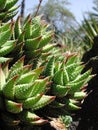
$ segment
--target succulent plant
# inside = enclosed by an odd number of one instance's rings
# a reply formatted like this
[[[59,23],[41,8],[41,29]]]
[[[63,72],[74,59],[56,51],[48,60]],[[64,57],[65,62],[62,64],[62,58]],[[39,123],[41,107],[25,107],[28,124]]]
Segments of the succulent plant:
[[[57,44],[49,44],[50,40],[51,40],[54,33],[50,30],[49,32],[48,27],[49,25],[45,23],[45,22],[41,20],[41,16],[38,16],[33,19],[32,19],[30,15],[29,15],[24,22],[23,26],[22,24],[21,26],[21,17],[18,17],[16,21],[16,22],[12,20],[11,22],[4,24],[1,25],[0,29],[1,35],[2,33],[1,37],[0,42],[1,40],[0,57],[1,57],[0,60],[1,63],[9,59],[9,58],[13,58],[13,63],[15,63],[20,57],[24,55],[26,56],[25,60],[25,64],[30,63],[34,63],[38,61],[39,57],[41,57],[45,59],[50,53],[48,52]],[[5,37],[7,38],[4,38]]]
[[[15,6],[15,4],[16,4],[18,0],[0,0],[0,21],[2,22],[6,22],[12,19],[18,12],[16,11],[19,7],[20,6]]]
[[[15,45],[19,48],[22,48],[22,50],[18,55],[23,52],[23,54],[21,54],[26,56],[25,62],[27,62],[25,63],[32,62],[32,59],[34,63],[34,59],[36,62],[41,55],[42,55],[46,56],[43,54],[50,53],[49,52],[54,46],[54,44],[49,44],[49,43],[51,40],[54,33],[53,32],[53,31],[48,29],[49,25],[45,21],[41,20],[41,16],[38,16],[32,19],[30,15],[28,15],[23,24],[22,26],[21,23],[21,17],[18,17],[15,23],[14,31],[13,36],[13,40],[17,39],[17,45]],[[11,55],[14,54],[15,50],[14,49]],[[46,55],[47,56],[49,54]]]
[[[35,125],[39,125],[47,122],[47,121],[36,115],[34,111],[35,111],[45,106],[51,102],[55,99],[55,96],[53,96],[45,95],[45,94],[47,90],[47,85],[49,81],[49,77],[48,77],[41,79],[40,78],[40,73],[42,72],[43,68],[43,67],[31,70],[31,65],[25,65],[24,67],[24,57],[23,57],[17,61],[9,70],[8,67],[8,62],[6,63],[2,66],[0,66],[0,105],[1,115],[4,122],[9,125],[18,125],[19,123],[23,123]]]
[[[55,48],[56,43],[49,44],[55,32],[49,29],[49,25],[43,20],[41,16],[37,16],[32,19],[30,15],[27,16],[23,23],[21,23],[21,17],[18,17],[15,21],[10,19],[16,14],[17,7],[14,6],[18,0],[0,0],[0,18],[1,22],[0,29],[0,117],[6,125],[15,127],[20,125],[24,125],[24,124],[33,126],[36,125],[40,125],[48,122],[47,118],[51,118],[52,115],[48,115],[51,113],[59,117],[61,115],[66,117],[64,119],[69,127],[69,118],[65,115],[70,113],[71,110],[75,110],[80,109],[79,103],[86,97],[85,87],[87,83],[93,76],[91,73],[91,69],[85,72],[86,73],[81,73],[84,67],[84,66],[79,59],[77,55],[70,54],[66,52],[63,56],[62,52],[65,50]],[[61,108],[58,116],[56,110],[60,110],[57,108]],[[64,115],[61,114],[63,110],[64,111]],[[45,109],[46,113],[43,113]],[[51,111],[49,114],[47,111]],[[10,22],[6,22],[10,20]]]
[[[42,21],[40,16],[38,16],[32,20],[32,19],[29,14],[29,16],[26,19],[23,25],[21,25],[21,19],[19,16],[16,21],[16,22],[12,20],[11,22],[7,23],[2,23],[2,25],[0,27],[1,38],[0,39],[0,61],[1,63],[5,62],[10,59],[8,58],[13,58],[12,63],[15,63],[20,57],[24,55],[26,56],[25,60],[25,64],[30,63],[37,63],[37,62],[40,56],[43,59],[48,58],[46,57],[50,54],[49,51],[57,44],[49,44],[49,42],[52,38],[53,34],[53,31],[49,31],[48,28],[49,25]]]
[[[47,63],[45,68],[43,72],[43,75],[47,76],[51,76],[51,79],[53,83],[51,84],[51,88],[50,92],[52,95],[56,95],[56,99],[52,104],[51,106],[56,107],[64,107],[65,110],[69,112],[71,110],[77,110],[81,108],[79,105],[80,104],[79,102],[84,99],[87,95],[85,91],[86,90],[87,82],[94,76],[92,75],[91,74],[91,69],[85,72],[86,73],[81,73],[84,67],[83,63],[80,62],[77,56],[78,55],[74,55],[68,54],[66,53],[65,57],[62,56],[58,58],[59,57],[51,57]]]

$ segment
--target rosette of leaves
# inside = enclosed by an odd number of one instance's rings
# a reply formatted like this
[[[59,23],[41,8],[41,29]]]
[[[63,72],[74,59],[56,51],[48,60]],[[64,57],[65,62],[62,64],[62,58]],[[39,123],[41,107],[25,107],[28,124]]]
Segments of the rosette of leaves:
[[[25,60],[25,64],[29,62],[32,63],[32,60],[34,64],[35,62],[33,61],[36,61],[37,62],[40,56],[42,59],[46,59],[48,55],[49,55],[51,50],[53,49],[56,44],[52,44],[48,43],[51,41],[53,35],[53,31],[49,31],[48,28],[49,25],[42,21],[40,16],[36,17],[32,20],[30,16],[28,16],[25,21],[23,25],[21,25],[21,19],[19,16],[18,19],[16,21],[12,21],[8,23],[2,23],[0,27],[0,34],[1,32],[0,39],[0,62],[4,62],[10,58],[14,58],[13,59],[12,63],[15,63],[20,57],[24,55],[26,56]]]
[[[17,11],[15,10],[17,10],[19,6],[15,6],[15,4],[16,4],[18,0],[0,0],[0,21],[2,22],[6,22],[13,18],[17,13]]]
[[[93,76],[92,74],[91,76],[91,69],[90,69],[84,73],[81,73],[84,67],[83,63],[81,63],[77,55],[73,54],[67,54],[66,52],[65,56],[53,57],[55,56],[50,57],[49,61],[47,63],[43,72],[43,75],[47,76],[51,76],[52,83],[50,92],[52,95],[56,95],[56,100],[52,103],[51,107],[57,108],[61,107],[60,112],[60,114],[63,109],[63,112],[67,113],[67,114],[71,112],[72,110],[76,110],[81,109],[80,105],[82,100],[87,96],[86,92],[85,92],[87,84],[89,81]],[[59,108],[58,111],[59,113]]]
[[[41,56],[47,57],[49,53],[49,51],[56,45],[52,44],[52,45],[48,43],[51,41],[51,40],[53,36],[53,31],[48,29],[49,25],[50,24],[45,23],[45,21],[41,20],[41,16],[34,17],[33,20],[30,15],[25,19],[23,24],[21,24],[21,17],[18,17],[15,23],[14,31],[13,36],[13,40],[16,40],[17,38],[17,42],[15,50],[14,49],[10,55],[12,56],[12,55],[16,57],[15,58],[19,59],[17,58],[21,55],[25,55],[26,56],[25,61],[26,63],[31,62],[32,62],[33,59],[33,62],[39,60],[37,59]],[[17,54],[14,52],[18,52]],[[18,51],[21,50],[20,52]]]
[[[23,57],[17,61],[9,70],[9,66],[7,61],[4,65],[0,65],[0,108],[1,114],[0,118],[5,122],[5,125],[14,126],[21,124],[34,125],[40,125],[48,122],[47,120],[43,119],[37,115],[36,116],[36,111],[43,107],[47,105],[55,99],[55,96],[52,96],[46,95],[47,87],[48,82],[49,84],[49,77],[43,78],[40,79],[40,73],[42,72],[43,68],[44,67],[42,67],[35,69],[32,70],[31,67],[32,69],[31,65],[25,65],[24,67],[24,57]]]

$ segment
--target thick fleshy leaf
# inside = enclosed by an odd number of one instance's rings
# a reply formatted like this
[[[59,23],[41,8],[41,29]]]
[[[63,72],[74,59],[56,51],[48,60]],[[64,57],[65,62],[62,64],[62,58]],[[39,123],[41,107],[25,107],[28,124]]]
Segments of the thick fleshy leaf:
[[[37,94],[36,96],[28,98],[24,100],[17,100],[18,102],[23,103],[23,107],[24,109],[28,109],[32,108],[34,104],[38,102],[42,96],[42,94]]]
[[[87,71],[81,75],[80,75],[72,82],[79,82],[79,81],[87,79],[91,73],[91,70],[89,70]]]
[[[60,71],[57,71],[54,75],[53,79],[54,83],[59,85],[63,85],[63,70],[58,70]]]
[[[85,84],[85,80],[82,80],[74,83],[73,81],[71,84],[71,82],[66,85],[70,86],[70,90],[69,93],[74,93],[75,91],[79,91],[81,87],[83,87],[84,84],[85,86],[84,82]]]
[[[14,6],[7,11],[9,13],[11,13],[17,10],[20,6]]]
[[[24,56],[21,58],[11,67],[9,75],[12,75],[10,74],[14,72],[12,71],[14,71],[22,67],[23,67],[24,61]]]
[[[40,117],[36,115],[36,114],[29,111],[25,111],[23,112],[19,115],[20,119],[24,122],[27,122],[36,121],[40,119]]]
[[[18,77],[17,75],[8,80],[7,84],[6,82],[3,88],[3,93],[6,98],[10,99],[14,99],[15,89],[15,82]]]
[[[77,66],[78,68],[79,63],[75,62],[77,63],[73,63],[69,65],[66,67],[65,68],[69,76],[70,78],[71,76],[70,75],[73,73],[76,68]]]
[[[12,34],[12,29],[8,29],[8,30],[1,33],[0,36],[0,47],[6,42],[8,41]]]
[[[10,58],[0,57],[0,63],[2,63],[6,62],[10,60]]]
[[[8,54],[15,48],[15,44],[12,44],[14,45],[2,47],[0,50],[0,56],[4,56]]]
[[[43,73],[47,76],[53,76],[54,74],[54,57],[51,57],[48,62],[45,68]]]
[[[69,77],[68,73],[66,69],[64,69],[63,74],[63,85],[66,85],[69,81]]]
[[[16,40],[11,40],[7,41],[4,45],[3,43],[2,47],[8,46],[12,46],[16,44],[15,43],[18,41]]]
[[[43,79],[39,79],[35,81],[31,92],[31,96],[35,96],[37,94],[44,93],[46,89],[46,83],[48,82],[49,78],[48,76],[47,78]]]
[[[43,66],[40,67],[35,69],[32,71],[36,74],[34,80],[38,79],[38,78],[42,72],[44,68]]]
[[[0,33],[3,32],[8,31],[6,30],[10,29],[10,27],[12,23],[6,23],[1,26],[0,27]]]
[[[71,75],[70,80],[72,81],[76,79],[81,73],[84,67],[84,65],[81,65],[80,67],[79,65]]]
[[[46,53],[47,52],[48,52],[53,49],[56,45],[57,44],[46,44],[48,45],[44,46],[42,52]]]
[[[29,98],[32,91],[33,83],[28,83],[30,84],[26,83],[28,84],[24,84],[16,85],[15,88],[15,98],[18,99],[25,99]]]
[[[33,105],[32,110],[36,110],[41,108],[47,105],[52,102],[55,98],[55,96],[51,96],[43,95],[39,101],[37,103]]]
[[[68,102],[67,107],[67,109],[72,110],[78,110],[82,108],[70,102]]]
[[[66,63],[66,66],[68,66],[72,64],[77,60],[77,56],[75,55],[71,55],[73,56],[69,57]]]
[[[39,47],[39,43],[40,43],[42,37],[41,36],[36,38],[31,39],[27,39],[25,42],[25,46],[27,50],[28,48],[29,52],[31,50],[32,51],[38,48]]]
[[[19,39],[20,34],[22,33],[20,20],[21,18],[22,17],[18,17],[15,23],[15,25],[14,32],[16,40],[18,37]]]
[[[47,121],[49,120],[45,120],[41,118],[39,120],[35,121],[29,122],[29,124],[34,125],[43,125],[49,122]]]
[[[23,110],[22,105],[21,103],[17,103],[13,101],[9,100],[5,100],[5,104],[6,108],[7,111],[13,113],[19,113]]]
[[[16,14],[17,16],[18,11],[16,12],[7,13],[6,17],[3,19],[3,22],[7,22],[12,19]]]
[[[7,0],[5,10],[7,10],[14,6],[18,1],[19,0]]]
[[[39,37],[41,35],[40,31],[41,27],[39,25],[37,26],[33,25],[32,28],[33,28],[31,37],[34,38]]]
[[[53,101],[49,106],[53,108],[61,108],[65,106],[66,105],[56,101]]]
[[[22,76],[18,79],[17,84],[23,84],[32,82],[36,75],[36,73],[32,72],[28,72],[28,73],[21,75]]]
[[[29,18],[26,23],[25,23],[23,28],[25,31],[25,39],[30,39],[31,38],[32,30],[32,18],[29,17]]]
[[[49,32],[47,33],[43,36],[41,41],[39,45],[39,48],[41,48],[48,44],[52,38],[53,34],[52,32]]]
[[[87,94],[85,93],[87,92],[79,91],[81,92],[76,92],[73,94],[73,98],[76,99],[81,99],[85,98]]]
[[[66,86],[58,85],[53,85],[52,88],[53,93],[57,96],[62,97],[66,96],[67,95],[69,90],[70,90],[70,87]]]

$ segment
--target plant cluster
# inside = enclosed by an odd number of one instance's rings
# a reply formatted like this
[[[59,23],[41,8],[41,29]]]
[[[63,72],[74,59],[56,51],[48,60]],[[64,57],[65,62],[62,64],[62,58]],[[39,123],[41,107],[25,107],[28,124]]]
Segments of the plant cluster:
[[[77,55],[70,52],[65,52],[64,54],[61,52],[62,48],[60,49],[56,47],[56,42],[55,44],[51,43],[53,36],[53,31],[49,30],[49,26],[45,21],[41,20],[40,16],[35,17],[32,19],[30,15],[25,19],[23,24],[21,24],[21,17],[18,17],[15,22],[10,15],[11,14],[15,13],[18,7],[14,6],[18,0],[0,0],[1,13],[0,38],[0,113],[0,117],[6,126],[10,126],[15,127],[23,125],[30,125],[32,128],[36,125],[42,125],[48,122],[53,119],[52,116],[59,118],[63,117],[62,120],[63,122],[63,118],[67,123],[67,127],[70,121],[66,121],[71,114],[72,110],[77,110],[81,108],[81,102],[87,95],[85,91],[88,81],[94,76],[91,73],[91,69],[85,72],[86,73],[81,73],[84,67],[83,63],[81,61]],[[5,18],[6,19],[11,21],[6,22]],[[48,114],[47,111],[51,111]]]

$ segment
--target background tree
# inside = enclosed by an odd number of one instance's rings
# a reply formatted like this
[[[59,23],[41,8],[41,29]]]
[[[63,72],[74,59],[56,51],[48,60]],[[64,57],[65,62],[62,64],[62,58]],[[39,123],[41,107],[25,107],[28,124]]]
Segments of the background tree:
[[[44,17],[47,21],[52,23],[56,30],[57,31],[64,32],[71,27],[69,26],[75,22],[75,18],[73,14],[68,8],[68,6],[71,4],[67,1],[63,0],[53,0],[55,1],[51,0],[48,0],[48,1],[44,3],[41,7],[39,11],[39,14],[44,14]]]

